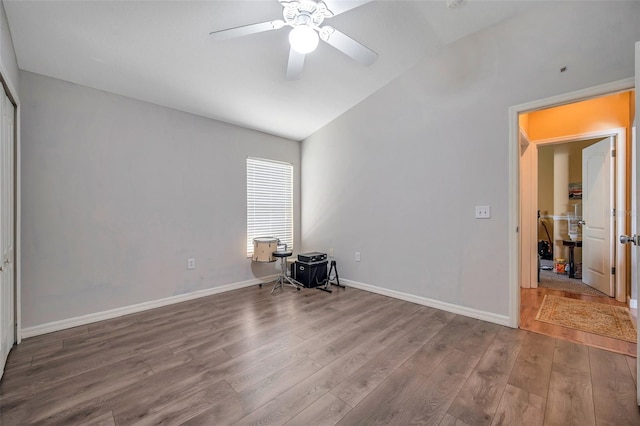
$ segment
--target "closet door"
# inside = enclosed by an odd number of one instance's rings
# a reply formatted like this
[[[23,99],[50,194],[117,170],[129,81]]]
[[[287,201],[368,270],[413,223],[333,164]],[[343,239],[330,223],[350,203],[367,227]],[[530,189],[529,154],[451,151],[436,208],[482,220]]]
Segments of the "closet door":
[[[8,354],[15,341],[15,273],[14,269],[15,259],[14,247],[15,235],[15,216],[14,212],[15,200],[15,184],[14,175],[15,171],[14,140],[14,106],[3,90],[0,105],[0,203],[0,350],[0,378],[2,375]]]

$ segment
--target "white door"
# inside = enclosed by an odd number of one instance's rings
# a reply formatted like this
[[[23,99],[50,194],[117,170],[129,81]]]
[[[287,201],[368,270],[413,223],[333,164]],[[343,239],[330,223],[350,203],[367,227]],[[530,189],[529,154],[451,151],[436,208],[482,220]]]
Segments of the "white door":
[[[583,218],[582,240],[583,249],[582,254],[583,282],[612,297],[614,296],[615,277],[612,272],[613,262],[615,258],[615,246],[613,242],[615,228],[613,211],[615,204],[614,178],[615,164],[612,155],[614,144],[614,137],[609,137],[582,150],[582,198]]]
[[[15,341],[14,324],[14,261],[14,233],[15,229],[14,206],[14,199],[15,195],[14,184],[14,106],[6,95],[2,92],[0,107],[0,215],[0,345],[0,378],[2,375],[7,356]]]

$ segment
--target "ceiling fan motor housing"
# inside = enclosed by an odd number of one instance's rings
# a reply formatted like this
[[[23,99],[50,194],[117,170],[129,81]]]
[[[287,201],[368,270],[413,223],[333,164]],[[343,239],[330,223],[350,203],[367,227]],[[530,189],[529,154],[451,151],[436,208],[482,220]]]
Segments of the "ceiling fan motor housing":
[[[283,8],[283,17],[286,24],[292,27],[295,27],[299,25],[306,25],[317,30],[319,26],[323,23],[324,19],[333,16],[333,13],[327,8],[326,4],[322,1],[317,2],[313,0],[304,0],[302,1],[293,1],[289,2],[285,1],[281,1]]]

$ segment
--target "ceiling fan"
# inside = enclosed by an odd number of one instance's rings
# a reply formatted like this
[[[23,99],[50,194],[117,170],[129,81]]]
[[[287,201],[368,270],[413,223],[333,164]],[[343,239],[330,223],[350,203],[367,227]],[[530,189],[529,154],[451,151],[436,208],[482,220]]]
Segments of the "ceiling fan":
[[[209,34],[217,40],[223,40],[273,30],[277,30],[287,26],[292,28],[289,34],[290,49],[286,77],[290,80],[298,79],[303,69],[305,56],[316,48],[320,39],[367,67],[377,60],[378,55],[370,49],[336,29],[328,25],[322,25],[325,19],[332,17],[372,1],[373,0],[351,0],[347,1],[329,0],[292,0],[279,0],[283,8],[283,20],[276,20],[242,26],[218,31],[214,31]]]

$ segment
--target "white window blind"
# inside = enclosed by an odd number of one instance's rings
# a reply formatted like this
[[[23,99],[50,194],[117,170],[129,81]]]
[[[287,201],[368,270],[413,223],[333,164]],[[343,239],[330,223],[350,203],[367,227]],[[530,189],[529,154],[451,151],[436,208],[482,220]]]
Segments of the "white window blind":
[[[289,250],[293,250],[293,165],[286,163],[254,158],[247,158],[247,257],[253,256],[253,238],[270,237],[278,238],[281,244],[286,244]]]

